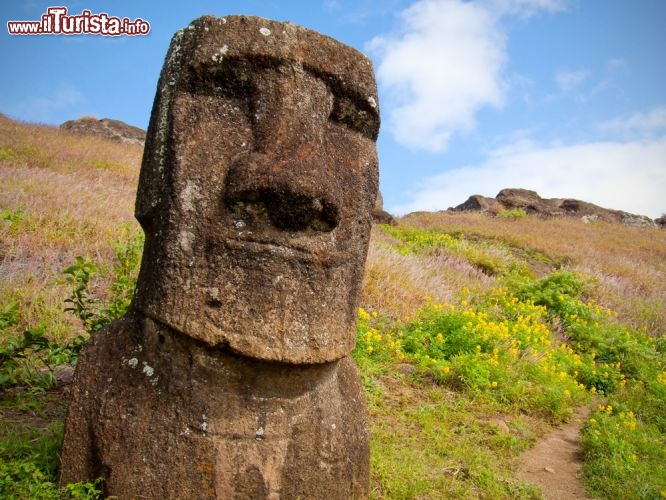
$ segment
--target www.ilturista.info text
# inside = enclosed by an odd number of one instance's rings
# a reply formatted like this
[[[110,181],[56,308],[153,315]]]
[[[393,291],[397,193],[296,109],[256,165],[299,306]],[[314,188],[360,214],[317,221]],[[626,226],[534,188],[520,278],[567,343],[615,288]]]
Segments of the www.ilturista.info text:
[[[17,35],[30,35],[63,34],[69,35],[80,34],[94,34],[107,36],[134,35],[147,35],[150,31],[150,24],[140,18],[131,21],[126,17],[122,19],[105,13],[94,14],[89,10],[83,10],[80,15],[67,15],[67,7],[49,7],[39,21],[7,21],[8,34]]]

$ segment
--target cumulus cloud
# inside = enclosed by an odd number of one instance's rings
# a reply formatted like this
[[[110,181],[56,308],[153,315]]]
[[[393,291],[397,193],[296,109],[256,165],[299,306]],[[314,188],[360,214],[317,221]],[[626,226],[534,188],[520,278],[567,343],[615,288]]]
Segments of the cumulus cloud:
[[[502,107],[507,86],[502,73],[507,60],[506,37],[499,22],[503,16],[512,15],[529,16],[541,10],[550,11],[561,10],[564,6],[563,0],[480,0],[469,2],[461,0],[420,0],[399,14],[398,32],[373,38],[367,49],[379,57],[377,73],[384,96],[383,108],[388,114],[387,127],[397,142],[412,148],[436,152],[445,150],[453,134],[473,129],[475,122],[475,114],[484,107]]]
[[[551,198],[564,197],[581,199],[609,208],[657,217],[666,212],[666,136],[655,139],[620,142],[596,142],[583,144],[544,146],[526,141],[521,141],[491,152],[485,162],[450,170],[425,180],[419,190],[413,194],[411,202],[391,208],[397,215],[418,210],[439,210],[460,204],[473,194],[480,194],[494,197],[502,188],[513,187],[534,189],[543,197]]]
[[[370,44],[370,50],[379,54],[380,60],[377,70],[380,83],[387,92],[388,126],[395,139],[405,146],[433,151],[443,151],[454,131],[469,129],[474,123],[474,113],[484,105],[501,106],[503,96],[500,71],[505,60],[504,37],[496,28],[494,20],[487,9],[476,3],[453,0],[422,0],[401,13],[402,29],[400,33],[373,39]]]

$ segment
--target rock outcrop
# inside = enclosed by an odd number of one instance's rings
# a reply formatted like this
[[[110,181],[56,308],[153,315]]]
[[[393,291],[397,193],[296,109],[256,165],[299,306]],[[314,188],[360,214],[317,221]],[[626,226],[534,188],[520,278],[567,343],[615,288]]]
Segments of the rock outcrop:
[[[84,135],[98,136],[118,142],[141,146],[143,147],[146,136],[146,131],[134,126],[129,125],[121,121],[106,118],[98,119],[91,117],[83,117],[78,119],[67,121],[60,125],[60,130],[69,133]]]
[[[395,225],[396,223],[392,215],[383,209],[383,198],[379,190],[377,196],[375,203],[372,213],[373,222],[379,224],[386,224]]]
[[[490,198],[479,195],[472,195],[463,203],[451,209],[453,211],[476,211],[497,214],[504,210],[518,209],[523,210],[527,213],[547,217],[560,217],[564,216],[581,218],[585,222],[590,222],[596,220],[618,223],[635,226],[654,226],[655,222],[648,217],[615,210],[608,209],[586,202],[574,199],[543,199],[535,191],[523,189],[510,188],[501,190],[495,198]]]
[[[332,39],[294,25],[245,16],[218,18],[205,16],[174,35],[160,78],[149,127],[137,194],[136,215],[147,236],[135,297],[128,314],[95,335],[78,362],[67,419],[62,454],[61,483],[104,479],[104,493],[122,498],[366,498],[369,486],[369,443],[367,415],[360,379],[350,354],[354,346],[357,307],[378,184],[378,168],[375,142],[379,125],[376,88],[371,62],[360,53]]]

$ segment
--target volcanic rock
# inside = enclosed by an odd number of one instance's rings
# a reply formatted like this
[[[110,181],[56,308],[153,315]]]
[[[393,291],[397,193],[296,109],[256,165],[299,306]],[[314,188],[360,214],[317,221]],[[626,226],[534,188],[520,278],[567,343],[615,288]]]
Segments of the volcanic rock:
[[[369,451],[368,418],[360,379],[350,355],[355,343],[357,308],[378,185],[376,141],[379,124],[376,87],[371,63],[364,55],[330,38],[292,24],[242,16],[202,17],[174,35],[161,73],[150,122],[137,193],[136,216],[147,235],[135,297],[127,315],[96,334],[78,361],[66,425],[61,462],[61,483],[103,479],[104,494],[125,498],[366,498],[369,490]]]
[[[67,121],[60,125],[60,130],[69,133],[84,135],[97,136],[127,144],[138,145],[143,147],[146,136],[146,131],[134,126],[129,125],[121,121],[105,118],[97,120],[96,118],[88,117],[83,117],[78,119]]]
[[[495,198],[490,198],[479,195],[472,195],[463,203],[449,210],[461,212],[468,211],[486,212],[492,214],[497,214],[504,210],[520,209],[530,214],[546,217],[553,217],[564,216],[581,218],[585,222],[591,222],[597,220],[608,222],[620,223],[633,226],[654,226],[655,224],[649,217],[627,213],[622,211],[608,209],[586,202],[574,199],[545,199],[540,197],[536,191],[523,189],[510,188],[501,190]]]

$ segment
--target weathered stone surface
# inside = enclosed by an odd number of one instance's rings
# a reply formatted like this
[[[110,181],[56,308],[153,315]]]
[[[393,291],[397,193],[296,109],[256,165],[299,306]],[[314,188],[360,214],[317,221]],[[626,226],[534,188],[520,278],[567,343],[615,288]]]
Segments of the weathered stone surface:
[[[449,210],[456,211],[477,211],[495,214],[508,209],[522,209],[527,213],[547,217],[559,217],[563,216],[578,217],[587,223],[597,220],[619,223],[632,226],[646,226],[651,227],[656,224],[649,217],[627,213],[622,211],[603,208],[594,204],[574,199],[545,199],[540,197],[537,192],[531,190],[511,188],[501,190],[495,198],[490,198],[479,195],[472,195],[463,203]]]
[[[512,209],[524,209],[528,212],[534,212],[538,211],[539,207],[543,205],[544,200],[535,191],[524,189],[508,188],[500,191],[496,197],[496,201],[505,208]]]
[[[349,354],[354,345],[357,303],[371,227],[371,212],[377,196],[378,173],[375,143],[379,124],[374,78],[370,62],[357,51],[302,27],[238,15],[225,18],[202,17],[174,36],[161,74],[148,132],[135,212],[147,236],[137,288],[129,313],[95,335],[78,361],[62,450],[61,483],[104,478],[104,493],[122,498],[366,498],[369,486],[369,453],[368,418],[358,374]]]
[[[379,124],[376,90],[370,61],[352,48],[298,26],[249,17],[203,18],[174,36],[159,83],[140,177],[136,215],[148,234],[136,304],[144,313],[211,345],[226,345],[237,353],[259,359],[301,363],[329,362],[346,355],[354,348],[356,306],[369,236],[369,229],[378,186],[378,170],[375,142]]]
[[[493,212],[499,211],[500,206],[496,199],[485,197],[481,195],[472,195],[462,204],[451,210],[458,211],[472,211]]]
[[[382,224],[396,225],[394,217],[389,213],[383,210],[379,210],[375,208],[372,212],[373,223]]]
[[[332,363],[297,366],[249,360],[195,341],[136,312],[119,320],[96,335],[79,361],[68,416],[62,458],[61,482],[72,482],[103,477],[105,494],[128,498],[235,498],[362,498],[367,495],[369,458],[367,420],[363,394],[356,369],[349,356]]]
[[[121,121],[104,118],[99,120],[91,117],[85,117],[75,120],[70,120],[63,123],[59,127],[62,131],[75,134],[97,136],[123,143],[143,146],[145,141],[146,135],[145,131],[137,127],[129,125]]]
[[[372,211],[372,219],[373,223],[395,225],[396,223],[392,215],[388,212],[384,210],[383,205],[383,197],[380,191],[378,191],[374,207]]]

